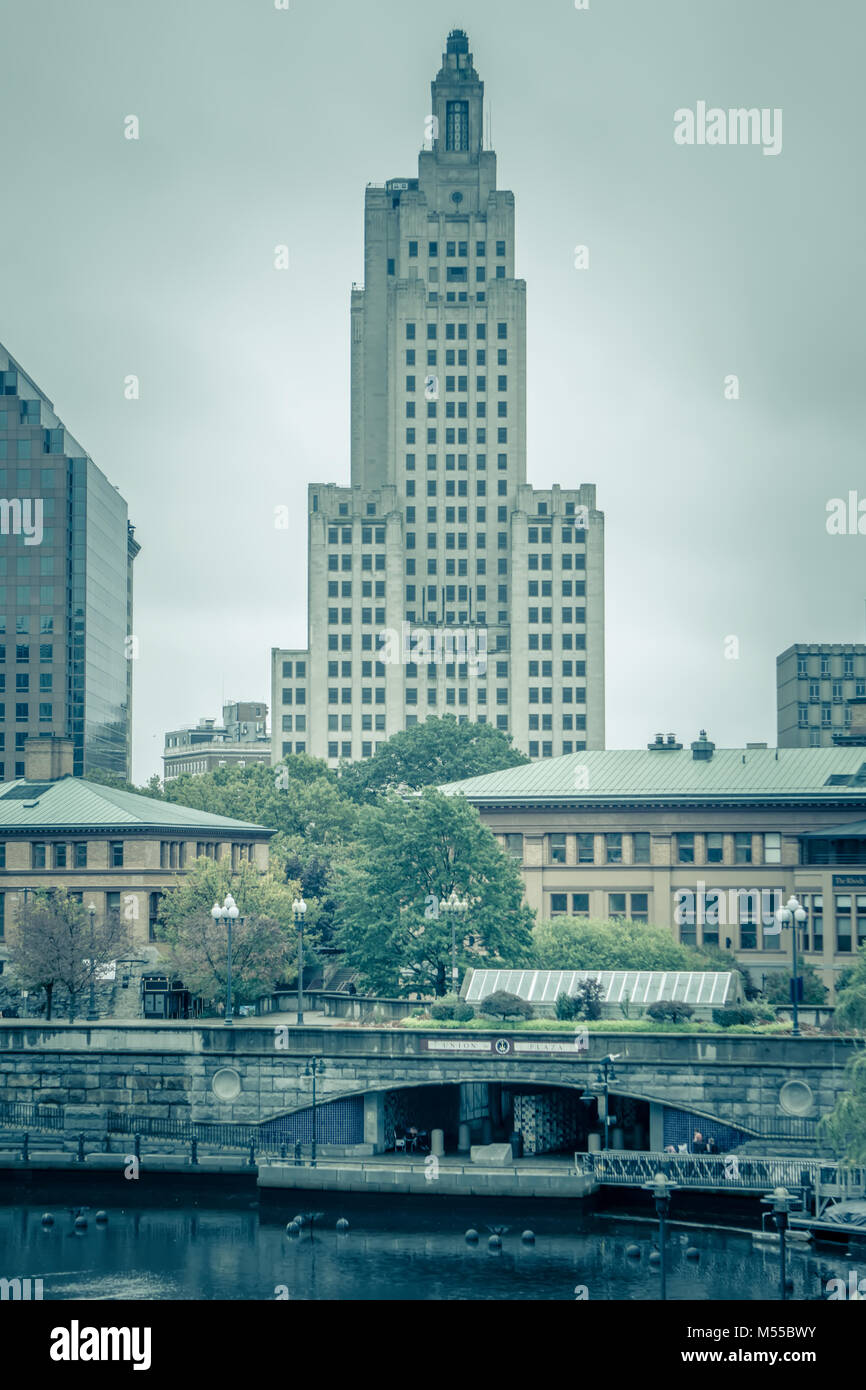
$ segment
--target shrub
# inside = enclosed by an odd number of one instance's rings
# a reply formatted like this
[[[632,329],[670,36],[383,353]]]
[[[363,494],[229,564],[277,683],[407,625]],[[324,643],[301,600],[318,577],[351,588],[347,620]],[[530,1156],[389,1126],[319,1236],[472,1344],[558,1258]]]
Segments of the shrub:
[[[586,979],[579,984],[575,994],[575,1001],[576,1005],[574,1017],[595,1020],[602,1017],[602,1002],[603,992],[601,984],[595,979]]]
[[[649,1017],[658,1022],[669,1021],[674,1023],[688,1020],[694,1012],[694,1007],[689,1004],[677,1001],[660,1000],[648,1006],[646,1012]]]
[[[473,1006],[462,1000],[460,1000],[454,1007],[453,1017],[455,1021],[467,1021],[475,1017],[475,1010]]]
[[[577,1002],[575,998],[567,993],[563,992],[558,995],[555,1002],[555,1014],[558,1019],[566,1021],[574,1019],[576,1015]]]
[[[430,1011],[431,1017],[435,1020],[453,1020],[454,1016],[455,1004],[454,1000],[443,999],[433,1003],[430,1007]]]
[[[739,1024],[747,1024],[773,1021],[775,1017],[775,1010],[767,1004],[757,1003],[745,1003],[741,1004],[725,1006],[712,1011],[713,1022],[722,1027],[728,1027]]]
[[[494,1018],[517,1018],[530,1019],[533,1015],[532,1006],[517,996],[506,991],[496,991],[485,998],[481,1004],[480,1009],[481,1013]]]

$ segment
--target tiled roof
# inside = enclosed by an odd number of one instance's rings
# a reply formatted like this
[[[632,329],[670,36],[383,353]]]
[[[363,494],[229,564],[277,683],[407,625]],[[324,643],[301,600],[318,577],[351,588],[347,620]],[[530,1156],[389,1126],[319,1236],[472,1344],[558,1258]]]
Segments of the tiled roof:
[[[65,777],[51,783],[18,781],[0,786],[0,832],[22,829],[45,830],[152,830],[236,833],[260,836],[270,835],[274,832],[260,826],[176,804],[119,790],[78,778]]]
[[[523,765],[453,783],[440,788],[443,792],[464,794],[473,803],[506,802],[591,802],[599,800],[669,801],[673,800],[740,799],[866,801],[866,747],[835,748],[717,749],[709,760],[696,760],[688,747],[680,751],[622,750],[585,751]]]

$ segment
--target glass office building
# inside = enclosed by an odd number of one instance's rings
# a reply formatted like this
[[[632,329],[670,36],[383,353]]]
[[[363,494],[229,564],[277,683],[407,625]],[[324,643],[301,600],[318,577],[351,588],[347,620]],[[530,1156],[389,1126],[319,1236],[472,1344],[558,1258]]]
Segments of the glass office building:
[[[54,734],[73,739],[75,776],[99,769],[130,777],[132,666],[132,569],[139,548],[127,515],[127,504],[55,415],[52,404],[8,353],[0,346],[0,781],[24,777],[24,747],[27,737]]]

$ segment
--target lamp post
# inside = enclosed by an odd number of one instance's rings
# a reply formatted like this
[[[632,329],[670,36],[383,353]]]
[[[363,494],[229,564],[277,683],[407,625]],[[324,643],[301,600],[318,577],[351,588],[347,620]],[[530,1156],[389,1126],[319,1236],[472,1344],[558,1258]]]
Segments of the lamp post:
[[[311,1156],[311,1166],[317,1166],[317,1075],[323,1070],[323,1064],[321,1059],[314,1057],[306,1064],[306,1074],[312,1076],[312,1133]]]
[[[215,903],[210,913],[216,922],[225,921],[227,928],[227,989],[226,1006],[224,1022],[225,1026],[233,1026],[232,1004],[232,924],[239,916],[239,910],[235,901],[231,894],[227,894],[223,904]]]
[[[601,1088],[604,1096],[604,1140],[603,1147],[604,1151],[608,1151],[610,1147],[609,1138],[610,1125],[609,1102],[609,1082],[618,1080],[613,1064],[620,1054],[608,1054],[600,1062],[593,1088],[587,1086],[581,1098],[585,1103],[590,1104],[596,1094],[595,1087]]]
[[[98,1019],[95,1001],[95,971],[94,948],[94,927],[96,908],[92,901],[87,909],[89,919],[90,937],[90,958],[89,963],[90,971],[89,994],[89,1002],[87,1016],[88,1022]]]
[[[293,901],[292,910],[296,928],[298,932],[298,971],[297,994],[297,1024],[302,1026],[304,1022],[303,1011],[303,970],[304,966],[303,947],[303,934],[305,915],[307,906],[303,898],[299,897]]]
[[[786,1256],[786,1233],[789,1223],[789,1209],[795,1199],[784,1186],[779,1186],[762,1198],[762,1204],[768,1204],[772,1209],[773,1222],[779,1234],[780,1244],[780,1300],[785,1301],[787,1297]]]
[[[670,1210],[671,1192],[678,1185],[668,1179],[664,1173],[657,1172],[652,1182],[642,1184],[643,1189],[649,1191],[653,1194],[659,1225],[660,1281],[660,1297],[663,1302],[666,1298],[666,1233],[665,1222]]]
[[[798,933],[808,914],[793,894],[785,906],[778,909],[776,918],[781,928],[792,927],[792,979],[791,992],[793,1016],[792,1023],[792,1036],[796,1037],[800,1036],[798,1016]]]
[[[449,913],[451,929],[451,991],[454,995],[458,995],[458,978],[456,936],[457,921],[465,922],[465,915],[468,911],[469,903],[466,897],[460,898],[453,888],[450,894],[440,905],[440,910],[444,910]]]

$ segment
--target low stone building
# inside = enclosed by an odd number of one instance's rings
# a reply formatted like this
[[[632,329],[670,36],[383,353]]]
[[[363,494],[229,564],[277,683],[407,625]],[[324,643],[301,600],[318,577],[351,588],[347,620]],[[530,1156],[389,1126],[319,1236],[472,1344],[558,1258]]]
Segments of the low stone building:
[[[644,750],[590,751],[512,768],[451,784],[443,790],[465,795],[521,867],[528,903],[542,921],[560,915],[599,919],[620,918],[668,927],[681,943],[729,948],[761,988],[775,971],[790,972],[791,936],[774,922],[775,909],[794,893],[807,913],[799,941],[803,959],[813,966],[831,992],[839,972],[853,964],[858,948],[866,942],[866,757],[863,747],[775,749],[762,744],[719,750],[703,733],[689,747],[661,734]]]
[[[246,861],[266,869],[271,829],[71,777],[71,741],[47,738],[29,740],[25,751],[26,777],[0,786],[0,971],[8,953],[5,936],[19,904],[36,890],[63,887],[87,906],[93,903],[99,916],[117,910],[128,924],[133,946],[141,954],[154,939],[162,894],[174,887],[199,856],[229,862],[234,870]]]

